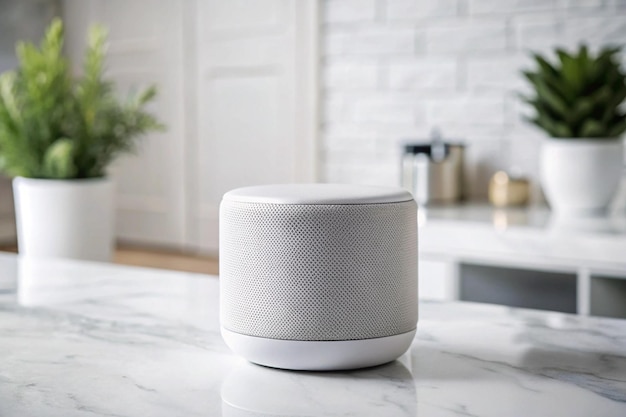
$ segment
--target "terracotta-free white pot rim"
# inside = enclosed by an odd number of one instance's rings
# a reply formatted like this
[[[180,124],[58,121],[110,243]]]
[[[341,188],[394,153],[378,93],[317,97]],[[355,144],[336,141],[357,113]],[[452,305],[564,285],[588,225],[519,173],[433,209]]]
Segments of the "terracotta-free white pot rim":
[[[580,138],[572,137],[574,138],[554,137],[546,137],[545,140],[552,143],[560,143],[575,144],[573,143],[592,145],[612,143],[617,143],[624,140],[624,137],[602,138]]]
[[[107,177],[84,178],[72,179],[52,179],[42,178],[20,177],[18,176],[13,179],[14,184],[18,184],[21,183],[27,186],[85,186],[103,184],[111,182],[111,178]]]

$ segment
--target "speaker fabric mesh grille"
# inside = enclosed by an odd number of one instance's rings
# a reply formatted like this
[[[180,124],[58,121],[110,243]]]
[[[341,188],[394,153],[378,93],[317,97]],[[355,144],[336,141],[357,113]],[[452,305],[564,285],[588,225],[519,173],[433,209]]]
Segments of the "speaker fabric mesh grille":
[[[355,340],[389,336],[409,332],[417,327],[417,229],[416,206],[414,201],[381,204],[303,205],[248,203],[223,201],[220,210],[220,277],[222,326],[233,332],[272,339],[311,341]]]

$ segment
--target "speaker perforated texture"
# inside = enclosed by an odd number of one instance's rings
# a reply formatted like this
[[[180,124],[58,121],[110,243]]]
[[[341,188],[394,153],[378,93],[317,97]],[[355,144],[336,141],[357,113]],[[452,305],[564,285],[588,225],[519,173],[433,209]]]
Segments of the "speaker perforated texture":
[[[220,265],[221,325],[233,332],[272,339],[312,341],[353,340],[383,337],[407,332],[415,329],[417,321],[417,231],[416,204],[412,201],[381,204],[329,205],[300,205],[249,203],[223,201],[220,208]]]

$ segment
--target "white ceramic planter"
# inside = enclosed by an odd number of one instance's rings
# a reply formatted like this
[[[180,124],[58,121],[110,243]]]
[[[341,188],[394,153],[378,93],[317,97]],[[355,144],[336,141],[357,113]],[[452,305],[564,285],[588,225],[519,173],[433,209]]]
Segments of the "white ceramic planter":
[[[623,172],[624,156],[624,147],[623,140],[619,139],[596,140],[551,138],[545,140],[542,145],[540,161],[540,180],[545,195],[553,211],[560,215],[592,215],[604,213],[615,195]]]
[[[113,182],[108,179],[62,180],[31,179],[18,177],[13,180],[15,200],[19,251],[21,255],[43,257],[57,257],[99,261],[111,261],[114,239],[114,225]]]

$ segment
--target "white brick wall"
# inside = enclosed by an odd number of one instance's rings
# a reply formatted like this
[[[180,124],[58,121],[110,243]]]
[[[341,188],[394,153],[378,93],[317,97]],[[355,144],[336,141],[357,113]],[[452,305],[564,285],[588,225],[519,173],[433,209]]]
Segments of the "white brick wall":
[[[373,90],[378,87],[379,81],[380,65],[375,62],[371,62],[355,60],[329,60],[323,67],[322,79],[324,88],[331,91],[352,90]]]
[[[468,9],[470,14],[494,14],[498,13],[505,14],[512,14],[537,11],[553,11],[558,0],[469,0],[469,7]]]
[[[374,20],[376,13],[376,0],[345,0],[341,1],[327,1],[324,10],[324,21],[328,23],[347,22],[370,21]]]
[[[389,21],[400,20],[429,19],[434,17],[451,16],[455,16],[458,12],[459,4],[459,0],[421,0],[417,1],[413,0],[388,0],[384,2],[386,13],[385,15]]]
[[[397,59],[387,65],[387,79],[386,86],[391,90],[397,91],[436,92],[452,92],[456,89],[457,79],[456,75],[457,71],[457,65],[456,60],[447,58],[412,58],[405,60]]]
[[[330,25],[324,35],[324,51],[329,56],[341,55],[350,56],[354,55],[377,56],[395,55],[404,54],[409,55],[414,53],[415,45],[415,32],[413,29],[401,27],[373,26],[366,26],[366,30],[358,29],[355,30],[352,26],[334,28],[332,30]]]
[[[429,55],[452,54],[462,56],[479,52],[505,52],[507,44],[506,20],[480,19],[479,20],[457,21],[445,23],[426,29],[426,50]]]
[[[521,121],[521,115],[530,112],[517,99],[516,92],[528,90],[519,72],[532,64],[528,51],[550,52],[555,46],[575,47],[582,39],[596,47],[609,43],[626,44],[626,0],[324,0],[321,31],[322,119],[321,123],[323,179],[328,181],[381,184],[397,184],[399,177],[400,142],[406,138],[426,139],[432,128],[439,127],[445,136],[464,140],[467,145],[466,177],[470,197],[478,199],[486,197],[488,180],[495,170],[518,168],[537,182],[538,149],[542,133]]]

